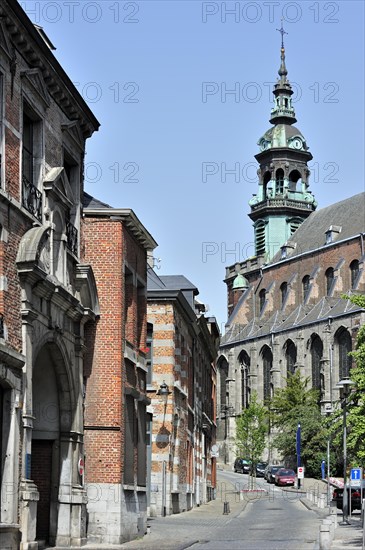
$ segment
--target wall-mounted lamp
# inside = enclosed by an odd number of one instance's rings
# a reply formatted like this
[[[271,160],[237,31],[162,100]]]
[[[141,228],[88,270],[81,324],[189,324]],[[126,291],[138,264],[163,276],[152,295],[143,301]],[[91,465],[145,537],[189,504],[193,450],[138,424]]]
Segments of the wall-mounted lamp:
[[[168,385],[167,385],[164,380],[160,386],[160,387],[156,393],[158,395],[161,397],[165,404],[167,403],[168,395],[172,393],[171,392],[169,389]]]

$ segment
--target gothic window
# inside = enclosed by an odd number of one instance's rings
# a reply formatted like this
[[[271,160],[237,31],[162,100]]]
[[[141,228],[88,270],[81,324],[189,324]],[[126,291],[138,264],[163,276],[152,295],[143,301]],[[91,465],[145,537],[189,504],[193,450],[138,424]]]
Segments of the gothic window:
[[[256,255],[264,254],[265,252],[265,223],[264,221],[260,221],[256,224],[255,229],[255,241]]]
[[[281,168],[276,171],[276,186],[275,190],[277,195],[282,195],[284,192],[284,172]]]
[[[247,352],[244,349],[239,356],[239,360],[241,367],[241,404],[242,408],[247,408],[249,404],[250,400],[250,386],[249,382],[250,364],[250,358]]]
[[[262,313],[266,300],[266,289],[262,289],[259,293],[259,309],[260,313]]]
[[[295,366],[297,358],[297,352],[296,348],[294,344],[291,340],[288,340],[286,344],[286,349],[285,354],[286,358],[287,376],[294,374],[295,370]]]
[[[322,386],[323,382],[321,375],[321,361],[323,353],[323,344],[321,339],[317,335],[313,335],[311,343],[311,354],[312,376],[312,387],[316,389],[320,390],[321,394],[324,389]]]
[[[310,277],[309,275],[305,275],[302,280],[302,289],[303,301],[306,301],[310,291]]]
[[[220,402],[221,408],[220,412],[222,415],[227,403],[226,386],[226,381],[228,377],[228,363],[222,355],[218,363],[218,367],[220,387]]]
[[[267,402],[271,397],[272,388],[271,383],[271,374],[272,364],[273,358],[271,350],[266,346],[262,350],[263,370],[263,400]]]
[[[351,281],[351,288],[354,289],[355,289],[357,285],[357,281],[359,273],[359,261],[357,260],[353,260],[350,265]]]
[[[288,291],[288,286],[287,282],[283,282],[280,287],[281,299],[281,304],[282,308],[284,306]]]
[[[331,293],[332,288],[334,280],[334,269],[331,267],[327,269],[325,273],[326,281],[326,293],[328,297]]]
[[[352,358],[348,355],[352,350],[352,342],[351,337],[349,333],[346,329],[340,329],[336,335],[336,342],[338,346],[339,377],[341,381],[341,379],[349,376],[349,374],[352,364]]]

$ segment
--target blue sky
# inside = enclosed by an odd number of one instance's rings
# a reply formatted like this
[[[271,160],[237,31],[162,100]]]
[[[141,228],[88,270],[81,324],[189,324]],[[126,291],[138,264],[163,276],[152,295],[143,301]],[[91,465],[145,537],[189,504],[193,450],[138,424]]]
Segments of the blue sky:
[[[303,132],[312,153],[310,188],[321,207],[364,190],[364,3],[360,1],[330,2],[317,1],[288,2],[270,1],[244,2],[156,1],[152,0],[138,1],[26,1],[20,2],[30,18],[42,26],[57,49],[54,53],[101,123],[101,128],[89,141],[87,146],[85,190],[113,207],[131,207],[159,244],[154,256],[161,258],[159,274],[184,274],[200,289],[200,300],[210,305],[209,313],[216,316],[222,328],[226,319],[225,266],[241,261],[253,253],[253,227],[248,215],[248,201],[257,188],[256,166],[257,140],[268,128],[272,97],[271,91],[280,63],[280,35],[276,30],[284,19],[286,56],[289,80],[293,83],[298,128]]]

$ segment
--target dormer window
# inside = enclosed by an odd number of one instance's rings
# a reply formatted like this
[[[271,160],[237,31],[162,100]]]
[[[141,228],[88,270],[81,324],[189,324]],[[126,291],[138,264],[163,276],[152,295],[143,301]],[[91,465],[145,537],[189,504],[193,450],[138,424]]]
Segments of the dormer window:
[[[296,243],[289,241],[286,242],[281,248],[281,258],[282,260],[287,258],[292,251],[296,248]]]
[[[325,232],[326,240],[326,244],[330,244],[335,241],[341,231],[341,226],[339,226],[331,225],[329,229]]]

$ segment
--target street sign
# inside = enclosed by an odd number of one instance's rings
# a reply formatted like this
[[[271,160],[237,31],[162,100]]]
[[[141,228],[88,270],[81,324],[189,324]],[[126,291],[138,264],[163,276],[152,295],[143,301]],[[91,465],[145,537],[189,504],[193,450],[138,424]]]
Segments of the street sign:
[[[300,479],[304,479],[304,467],[298,467],[297,470],[297,478]]]
[[[362,468],[352,468],[350,474],[351,485],[355,484],[360,483],[360,482],[362,478]]]

